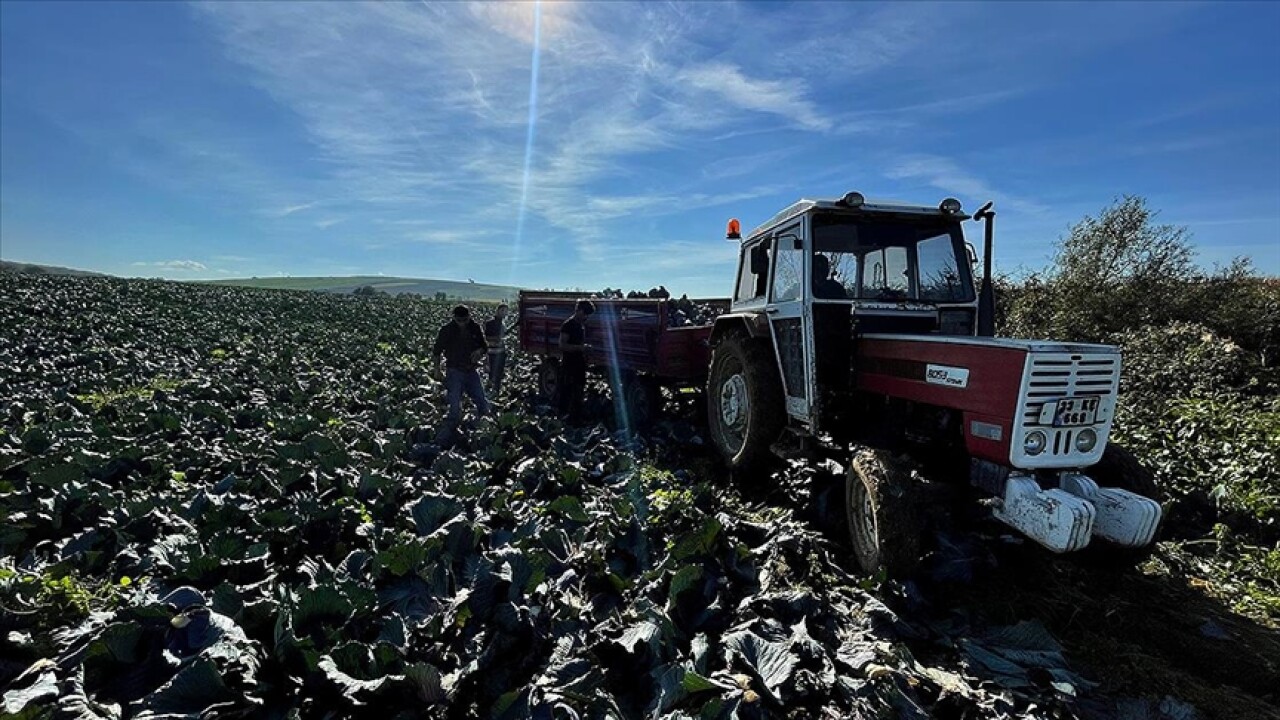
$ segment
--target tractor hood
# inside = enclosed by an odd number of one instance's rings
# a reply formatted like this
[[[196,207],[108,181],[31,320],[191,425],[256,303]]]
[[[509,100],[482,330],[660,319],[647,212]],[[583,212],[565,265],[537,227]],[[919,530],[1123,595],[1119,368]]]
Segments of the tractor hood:
[[[1041,353],[1098,354],[1119,354],[1119,348],[1104,344],[1059,342],[1021,339],[919,334],[867,333],[860,336],[869,339],[934,343],[995,348]]]

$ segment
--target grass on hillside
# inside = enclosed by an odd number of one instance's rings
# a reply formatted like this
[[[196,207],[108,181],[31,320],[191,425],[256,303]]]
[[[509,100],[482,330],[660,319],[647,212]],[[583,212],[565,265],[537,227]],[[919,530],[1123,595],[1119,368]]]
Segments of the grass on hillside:
[[[272,289],[338,292],[349,292],[359,287],[370,286],[377,290],[391,294],[410,292],[430,297],[441,291],[451,298],[474,300],[510,300],[517,295],[519,288],[510,286],[447,280],[379,276],[334,276],[330,277],[261,277],[198,281],[204,284]]]

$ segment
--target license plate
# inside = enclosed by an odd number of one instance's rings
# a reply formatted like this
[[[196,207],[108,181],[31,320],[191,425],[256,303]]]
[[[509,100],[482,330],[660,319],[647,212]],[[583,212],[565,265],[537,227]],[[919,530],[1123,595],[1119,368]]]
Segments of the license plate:
[[[1066,427],[1090,425],[1095,423],[1100,400],[1097,396],[1070,398],[1047,403],[1042,407],[1040,419],[1041,424],[1047,424],[1050,420],[1053,427]]]

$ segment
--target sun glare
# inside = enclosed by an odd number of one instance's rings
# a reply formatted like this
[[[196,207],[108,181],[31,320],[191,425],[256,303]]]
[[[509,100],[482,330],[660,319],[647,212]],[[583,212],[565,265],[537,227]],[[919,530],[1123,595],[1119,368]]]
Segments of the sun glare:
[[[526,215],[533,154],[536,132],[538,84],[540,53],[541,14],[542,9],[541,2],[535,2],[533,9],[533,37],[529,92],[527,129],[521,194],[518,212],[516,232],[513,245],[512,260],[509,282],[514,282],[520,260]]]

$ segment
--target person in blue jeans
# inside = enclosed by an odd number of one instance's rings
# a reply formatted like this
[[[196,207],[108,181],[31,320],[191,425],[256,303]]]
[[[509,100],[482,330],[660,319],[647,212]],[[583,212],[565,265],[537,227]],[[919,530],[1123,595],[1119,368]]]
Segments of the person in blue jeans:
[[[507,325],[505,321],[508,311],[508,305],[503,303],[498,305],[493,318],[484,324],[483,329],[488,345],[488,363],[489,391],[496,395],[500,392],[505,373],[506,359],[505,339],[506,333],[515,327],[516,323]]]
[[[478,370],[478,366],[487,353],[488,346],[480,326],[471,319],[470,310],[464,304],[453,308],[452,321],[442,327],[438,333],[433,350],[435,366],[434,377],[445,382],[449,409],[446,421],[446,436],[451,438],[462,418],[462,398],[464,394],[471,399],[479,415],[488,415],[491,411]],[[443,355],[443,370],[440,362]]]

